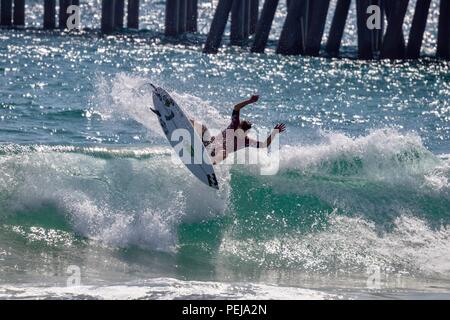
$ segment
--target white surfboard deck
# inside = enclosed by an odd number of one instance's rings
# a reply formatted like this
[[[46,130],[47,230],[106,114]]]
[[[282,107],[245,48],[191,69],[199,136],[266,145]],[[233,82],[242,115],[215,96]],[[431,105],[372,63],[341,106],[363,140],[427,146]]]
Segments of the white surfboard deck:
[[[202,142],[201,138],[184,112],[169,94],[163,88],[153,86],[153,102],[155,110],[151,110],[158,116],[160,124],[168,140],[172,147],[179,146],[181,139],[178,141],[172,141],[172,135],[176,129],[186,129],[192,141],[187,141],[183,140],[183,146],[182,151],[185,158],[190,157],[190,161],[182,161],[195,177],[205,184],[210,187],[218,190],[219,186],[215,172],[208,154]],[[194,148],[199,152],[194,152]],[[177,155],[182,158],[180,154]]]

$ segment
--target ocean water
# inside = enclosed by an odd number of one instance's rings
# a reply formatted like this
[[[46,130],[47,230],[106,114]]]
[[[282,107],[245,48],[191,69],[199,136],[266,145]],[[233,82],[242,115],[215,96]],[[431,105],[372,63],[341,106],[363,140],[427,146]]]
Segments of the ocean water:
[[[351,58],[356,51],[353,11],[347,27],[343,50],[350,58],[340,59],[285,57],[274,54],[276,42],[272,41],[266,55],[249,54],[245,48],[226,47],[216,56],[201,53],[212,11],[209,0],[201,2],[200,33],[175,40],[162,36],[164,4],[160,1],[143,1],[142,32],[100,38],[94,30],[73,34],[40,31],[42,8],[40,1],[29,1],[27,23],[36,30],[0,30],[0,298],[187,299],[365,299],[450,298],[450,63],[433,59],[438,0],[434,4],[423,52],[429,56],[417,61],[358,61]],[[219,129],[227,125],[233,104],[257,92],[262,100],[242,112],[259,130],[268,130],[278,122],[285,122],[288,130],[280,138],[279,170],[276,175],[260,176],[258,165],[222,165],[217,168],[221,190],[215,191],[201,184],[182,165],[172,162],[172,152],[152,111],[151,93],[146,85],[150,82],[168,89],[189,115],[206,123],[210,128]],[[95,29],[99,24],[98,1],[83,2],[83,26]],[[286,8],[281,8],[274,25],[272,40],[279,34]],[[265,158],[269,163],[276,160],[271,153]]]

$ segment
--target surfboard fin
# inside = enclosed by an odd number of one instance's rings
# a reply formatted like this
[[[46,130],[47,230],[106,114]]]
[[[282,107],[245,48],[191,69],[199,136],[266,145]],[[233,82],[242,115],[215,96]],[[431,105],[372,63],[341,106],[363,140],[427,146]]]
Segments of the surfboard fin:
[[[161,117],[161,116],[160,112],[152,108],[149,109],[159,117]]]
[[[145,83],[137,89],[140,90],[142,88],[146,87],[151,86],[152,90],[155,91],[157,90],[157,87],[151,83],[150,82],[146,82],[148,83]]]

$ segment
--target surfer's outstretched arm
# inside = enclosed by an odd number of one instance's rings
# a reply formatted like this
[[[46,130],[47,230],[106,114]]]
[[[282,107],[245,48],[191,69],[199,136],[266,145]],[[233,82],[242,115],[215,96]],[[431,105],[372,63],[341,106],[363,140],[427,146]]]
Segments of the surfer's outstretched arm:
[[[259,96],[257,95],[253,95],[251,98],[240,103],[235,105],[234,107],[234,111],[239,111],[246,106],[253,103],[257,102],[259,100]]]

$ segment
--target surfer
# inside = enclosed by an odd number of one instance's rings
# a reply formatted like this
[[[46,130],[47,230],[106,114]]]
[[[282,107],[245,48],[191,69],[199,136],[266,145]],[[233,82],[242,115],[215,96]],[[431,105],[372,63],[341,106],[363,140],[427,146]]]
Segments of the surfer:
[[[270,146],[277,134],[281,133],[285,131],[285,124],[281,123],[277,124],[272,132],[265,141],[257,141],[247,136],[248,132],[252,127],[252,123],[246,120],[240,120],[240,111],[246,106],[257,102],[259,99],[259,95],[254,95],[249,99],[244,101],[234,106],[231,117],[231,122],[229,126],[218,135],[214,137],[210,137],[207,126],[201,125],[201,134],[204,146],[209,149],[214,165],[226,159],[228,155],[241,149],[250,147],[259,148],[267,148]],[[195,121],[191,120],[192,124],[196,126]]]

